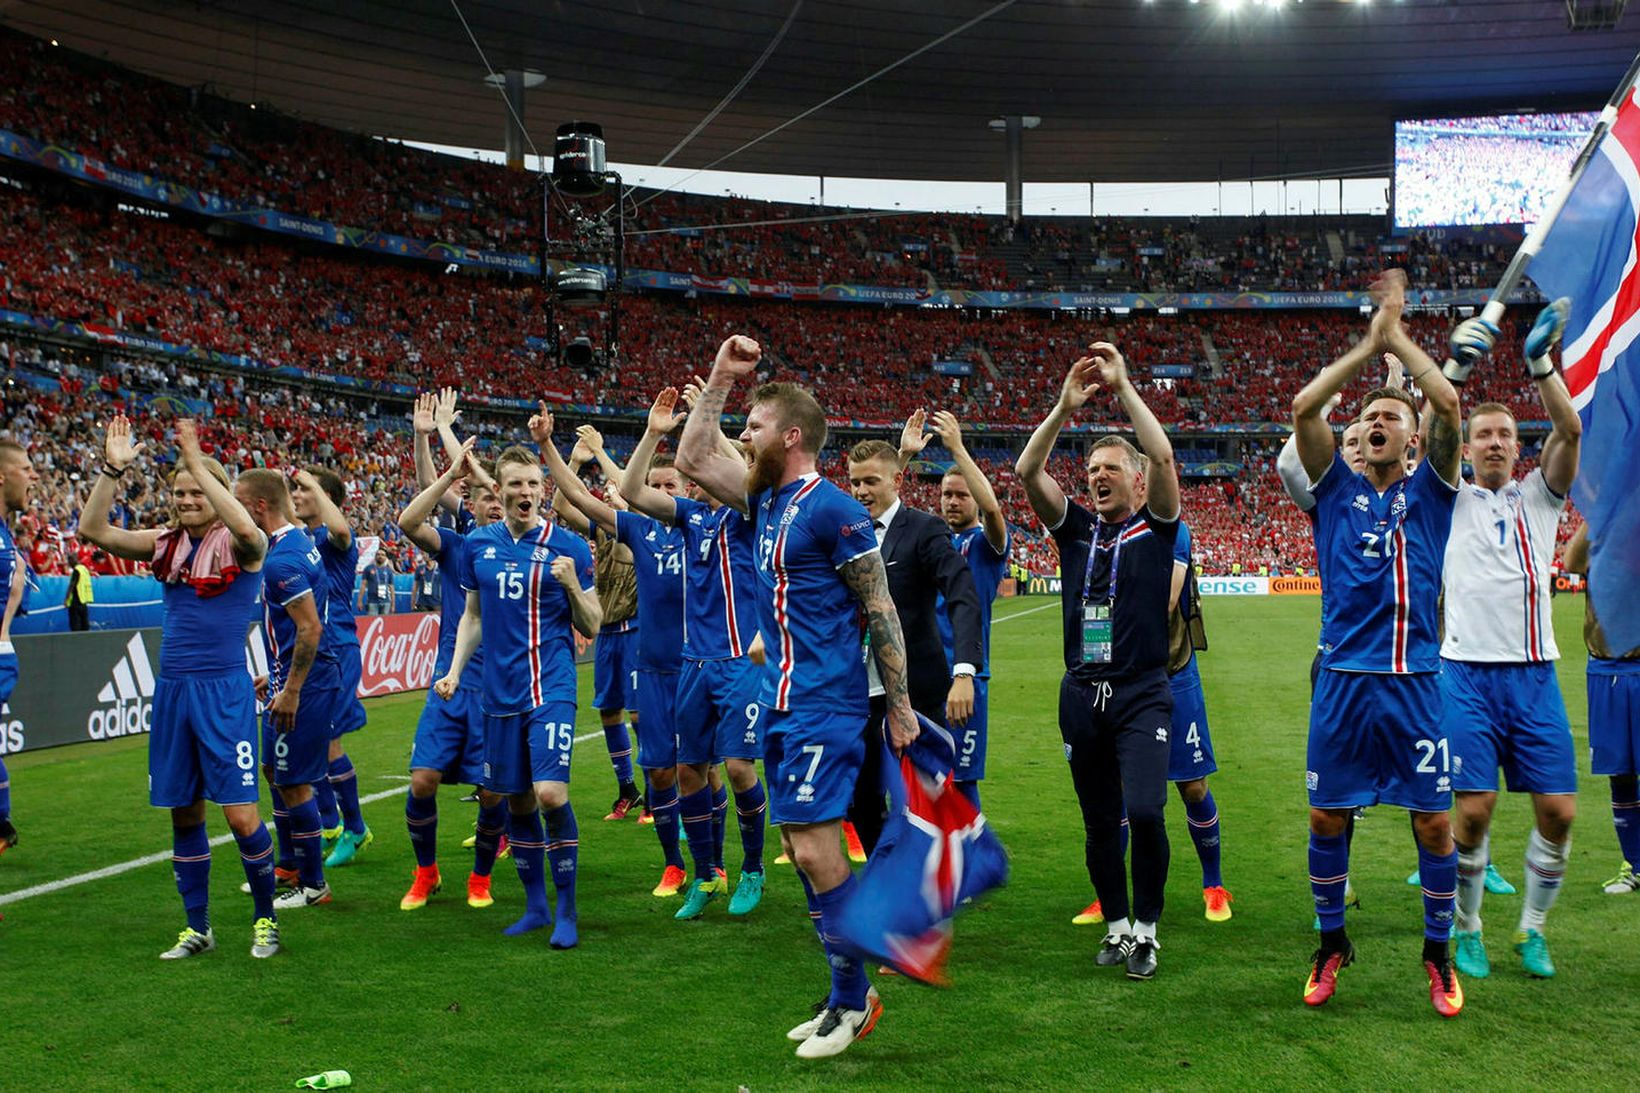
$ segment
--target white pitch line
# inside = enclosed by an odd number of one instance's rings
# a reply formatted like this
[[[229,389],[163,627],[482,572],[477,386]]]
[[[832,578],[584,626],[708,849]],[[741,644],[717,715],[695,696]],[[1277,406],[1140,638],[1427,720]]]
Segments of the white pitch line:
[[[0,894],[0,906],[118,875],[143,867],[172,860],[172,852],[167,850],[79,874],[6,893]],[[360,797],[361,806],[404,794],[404,787],[401,786]],[[209,845],[213,847],[224,845],[234,840],[232,834],[223,834],[209,839]],[[583,742],[603,735],[601,730],[576,736],[575,742]],[[408,780],[406,776],[386,775],[381,777]]]
[[[1059,602],[1055,601],[1025,610],[1006,615],[1001,618],[993,618],[993,625],[1003,622],[1033,614],[1060,606]]]

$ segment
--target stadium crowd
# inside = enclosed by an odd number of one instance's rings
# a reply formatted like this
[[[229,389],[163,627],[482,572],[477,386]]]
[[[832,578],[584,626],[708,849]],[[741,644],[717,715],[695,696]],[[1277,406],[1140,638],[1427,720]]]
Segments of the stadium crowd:
[[[1017,226],[995,216],[850,211],[734,198],[634,190],[626,194],[628,266],[798,284],[863,283],[916,288],[1121,290],[1147,292],[1329,291],[1354,287],[1390,254],[1425,288],[1469,288],[1493,283],[1508,256],[1495,244],[1416,234],[1389,241],[1375,227],[1349,233],[1336,255],[1326,235],[1332,222],[1314,218],[1250,219],[1238,230],[1208,229],[1199,221],[1032,218]],[[253,207],[273,208],[332,223],[481,248],[534,251],[539,188],[530,177],[489,164],[344,132],[148,78],[10,31],[0,31],[0,64],[19,77],[0,90],[0,128]],[[588,209],[608,217],[612,203]]]

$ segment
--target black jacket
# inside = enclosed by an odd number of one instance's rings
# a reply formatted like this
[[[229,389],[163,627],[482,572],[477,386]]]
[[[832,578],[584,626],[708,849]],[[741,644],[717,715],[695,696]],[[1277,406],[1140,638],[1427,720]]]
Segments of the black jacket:
[[[955,662],[972,664],[977,670],[984,667],[981,607],[968,564],[952,544],[949,526],[938,516],[902,505],[883,537],[881,549],[891,595],[897,610],[906,643],[910,698],[912,707],[943,724],[945,699],[952,680],[937,625],[937,593],[943,593],[952,626]]]

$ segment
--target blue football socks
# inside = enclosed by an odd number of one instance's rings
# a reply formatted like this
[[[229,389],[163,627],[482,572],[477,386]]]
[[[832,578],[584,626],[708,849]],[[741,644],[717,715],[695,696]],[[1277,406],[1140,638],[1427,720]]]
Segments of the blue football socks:
[[[578,827],[572,806],[567,802],[545,813],[546,844],[545,849],[556,891],[556,922],[550,943],[552,947],[561,949],[574,947],[578,942],[576,887],[578,863]]]
[[[1311,832],[1309,839],[1309,861],[1310,879],[1315,906],[1323,932],[1344,930],[1345,896],[1348,876],[1349,850],[1345,835],[1325,836]]]
[[[533,809],[525,815],[509,814],[509,837],[514,861],[525,895],[526,907],[524,916],[503,931],[506,935],[515,936],[550,925],[551,917],[546,897],[544,872],[545,858],[545,841],[539,812]]]
[[[483,877],[490,876],[498,853],[500,839],[507,827],[507,803],[503,800],[490,807],[481,806],[478,815],[474,848],[474,859],[473,874]]]
[[[363,837],[366,827],[362,816],[356,772],[350,758],[345,754],[329,763],[329,783],[334,792],[343,825],[350,834]]]
[[[1222,886],[1219,818],[1212,792],[1208,790],[1201,800],[1194,803],[1186,802],[1185,806],[1190,834],[1201,864],[1202,874],[1202,885],[1204,889]]]
[[[620,786],[625,786],[634,782],[634,772],[632,760],[632,746],[629,724],[622,722],[603,726],[606,746],[615,776]]]
[[[703,785],[700,789],[681,798],[679,805],[682,815],[683,828],[695,866],[696,880],[707,881],[713,880],[714,834],[713,830],[712,793],[708,786]],[[661,821],[658,815],[656,821],[658,827]]]
[[[208,907],[211,852],[204,823],[185,828],[173,827],[173,869],[176,886],[183,903],[189,926],[202,934],[210,930]]]
[[[307,888],[319,888],[324,886],[323,858],[319,811],[315,798],[311,796],[302,804],[289,807],[291,833],[301,884]]]
[[[681,851],[678,820],[679,802],[678,790],[675,783],[664,789],[656,787],[651,782],[650,797],[650,811],[654,822],[653,826],[661,845],[666,865],[681,869],[685,867]]]
[[[419,868],[431,867],[436,863],[437,833],[437,798],[432,793],[425,797],[418,797],[410,790],[406,797],[405,811],[408,834]]]
[[[272,903],[275,892],[275,880],[273,870],[273,847],[272,840],[264,824],[259,823],[256,830],[248,836],[235,836],[246,878],[250,885],[253,902],[253,920],[276,917]]]
[[[748,790],[735,792],[735,804],[743,851],[742,872],[763,872],[763,856],[766,834],[767,797],[762,783],[759,779]]]

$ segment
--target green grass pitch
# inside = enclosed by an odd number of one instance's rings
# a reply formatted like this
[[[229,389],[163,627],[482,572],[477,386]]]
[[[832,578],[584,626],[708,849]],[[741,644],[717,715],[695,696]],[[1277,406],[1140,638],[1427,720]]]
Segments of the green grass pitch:
[[[987,815],[1012,854],[1013,882],[959,918],[948,991],[883,980],[886,1013],[875,1032],[837,1060],[802,1064],[782,1035],[825,988],[826,972],[789,867],[770,865],[767,901],[749,920],[729,920],[720,900],[696,923],[671,920],[677,902],[649,896],[661,870],[651,829],[599,821],[615,789],[601,738],[577,746],[573,791],[581,826],[581,948],[555,954],[544,937],[502,938],[522,901],[510,861],[497,865],[495,907],[471,911],[461,895],[473,808],[444,791],[439,836],[447,890],[418,913],[397,910],[413,869],[398,793],[365,807],[377,841],[354,866],[333,872],[334,904],[282,917],[285,952],[267,963],[249,958],[249,908],[233,846],[218,848],[211,882],[218,951],[176,964],[156,960],[183,922],[169,870],[160,863],[0,906],[0,967],[6,999],[0,1085],[17,1089],[277,1089],[318,1070],[347,1068],[360,1089],[581,1089],[1040,1088],[1201,1086],[1439,1088],[1480,1074],[1503,1086],[1611,1086],[1634,1028],[1619,984],[1633,969],[1633,901],[1598,891],[1618,862],[1604,779],[1585,777],[1567,884],[1548,926],[1559,977],[1526,980],[1508,947],[1522,897],[1487,896],[1485,911],[1494,969],[1490,980],[1467,983],[1468,1009],[1450,1023],[1433,1014],[1418,961],[1422,915],[1417,891],[1403,883],[1416,858],[1405,813],[1377,808],[1358,828],[1351,874],[1365,906],[1349,915],[1360,957],[1330,1005],[1312,1013],[1299,1000],[1313,938],[1305,852],[1304,738],[1317,600],[1211,599],[1206,610],[1212,648],[1201,660],[1220,771],[1211,781],[1223,820],[1224,870],[1236,917],[1223,925],[1203,920],[1197,864],[1176,796],[1168,804],[1173,853],[1158,978],[1139,984],[1091,964],[1102,930],[1069,924],[1089,897],[1079,821],[1054,720],[1060,665],[1057,607],[1039,598],[998,603]],[[10,762],[20,846],[0,859],[0,895],[168,849],[166,814],[148,808],[142,740],[21,755]],[[373,700],[369,728],[349,740],[366,794],[400,786],[421,697]],[[1584,770],[1586,729],[1579,600],[1556,602],[1562,681]],[[1524,799],[1504,798],[1493,835],[1494,861],[1518,884],[1530,815]],[[584,669],[580,732],[598,728]],[[734,876],[739,844],[731,827],[726,854]]]

